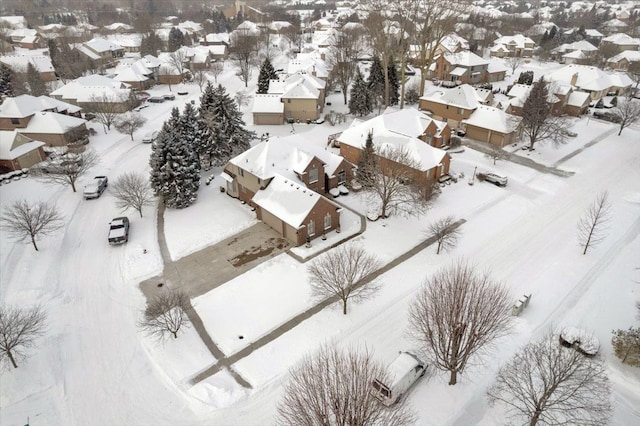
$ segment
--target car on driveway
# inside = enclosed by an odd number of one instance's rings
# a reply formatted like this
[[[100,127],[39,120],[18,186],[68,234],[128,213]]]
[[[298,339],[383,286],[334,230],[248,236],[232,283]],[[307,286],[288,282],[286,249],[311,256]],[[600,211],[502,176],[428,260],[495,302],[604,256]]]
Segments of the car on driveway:
[[[497,186],[506,187],[508,182],[508,178],[494,173],[489,173],[485,174],[485,181],[495,184]]]
[[[114,245],[126,243],[128,241],[129,231],[129,221],[128,217],[116,217],[110,222],[110,226],[108,236],[108,240],[109,244]]]
[[[152,97],[148,98],[146,102],[151,103],[161,103],[165,102],[165,98],[161,96],[155,96],[157,97]]]
[[[83,195],[85,199],[99,198],[106,188],[108,184],[108,180],[107,176],[95,176],[93,180],[88,183],[84,188]]]
[[[162,96],[165,100],[175,100],[175,95],[173,94],[166,94]]]

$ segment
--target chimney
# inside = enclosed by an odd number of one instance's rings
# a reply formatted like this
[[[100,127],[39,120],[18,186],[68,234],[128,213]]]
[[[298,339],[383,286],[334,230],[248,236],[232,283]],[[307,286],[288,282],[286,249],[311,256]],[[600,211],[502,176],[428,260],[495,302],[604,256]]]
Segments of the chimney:
[[[575,86],[577,82],[578,76],[578,72],[577,72],[572,75],[570,83],[573,86]]]

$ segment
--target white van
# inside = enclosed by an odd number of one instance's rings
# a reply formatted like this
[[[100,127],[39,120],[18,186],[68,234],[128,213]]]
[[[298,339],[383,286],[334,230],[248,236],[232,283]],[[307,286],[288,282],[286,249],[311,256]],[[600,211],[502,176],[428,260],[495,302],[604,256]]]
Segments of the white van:
[[[375,395],[384,405],[389,406],[398,402],[411,386],[421,377],[426,373],[426,364],[414,354],[406,351],[400,353],[392,363],[387,368],[388,378],[384,381],[376,379],[372,382]]]

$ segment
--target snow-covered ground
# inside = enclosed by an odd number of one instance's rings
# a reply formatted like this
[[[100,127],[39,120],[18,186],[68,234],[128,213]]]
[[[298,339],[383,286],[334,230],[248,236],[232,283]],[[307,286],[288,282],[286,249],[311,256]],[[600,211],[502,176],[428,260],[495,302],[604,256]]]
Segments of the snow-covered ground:
[[[593,332],[599,340],[613,386],[615,403],[613,425],[640,424],[640,371],[623,365],[611,354],[610,330],[638,324],[633,304],[640,299],[640,138],[640,127],[628,128],[618,137],[614,125],[584,118],[575,121],[576,138],[558,149],[544,144],[532,152],[510,149],[550,166],[591,142],[598,141],[556,167],[576,173],[568,179],[542,173],[509,162],[493,161],[470,149],[453,155],[452,170],[467,177],[445,188],[430,212],[422,218],[397,218],[367,223],[367,231],[353,239],[385,263],[419,243],[430,221],[448,215],[466,219],[460,244],[452,253],[437,255],[431,246],[381,276],[382,288],[374,299],[350,305],[347,317],[337,305],[326,309],[235,364],[235,369],[252,384],[253,390],[242,389],[225,369],[192,387],[187,380],[216,361],[191,328],[176,340],[160,344],[141,334],[136,325],[145,303],[137,283],[162,272],[153,205],[145,209],[143,218],[131,213],[131,239],[128,244],[111,248],[106,242],[107,222],[120,214],[108,189],[100,199],[87,201],[66,187],[46,186],[31,177],[0,186],[0,207],[20,198],[55,201],[68,222],[63,232],[41,240],[39,253],[27,244],[0,238],[0,299],[4,305],[30,306],[40,302],[48,313],[47,332],[20,368],[0,372],[0,424],[6,426],[30,424],[87,425],[270,425],[288,368],[328,339],[340,345],[368,346],[383,363],[391,361],[397,351],[414,346],[405,336],[407,306],[429,273],[464,258],[511,288],[515,300],[524,293],[533,293],[530,305],[516,321],[512,334],[498,342],[495,351],[463,373],[457,386],[447,386],[447,375],[436,371],[417,384],[406,400],[418,412],[420,425],[491,425],[504,422],[502,409],[488,405],[483,394],[501,363],[506,362],[520,346],[555,326],[576,326]],[[284,253],[193,301],[210,335],[228,356],[313,305],[305,266]],[[175,259],[221,240],[256,222],[250,211],[220,192],[218,177],[208,186],[202,185],[196,204],[186,209],[166,212],[165,228],[168,246]],[[139,143],[143,134],[162,125],[171,108],[199,98],[199,88],[192,83],[172,87],[173,93],[186,88],[190,94],[142,110],[149,122],[131,139],[114,131],[105,134],[99,125],[90,145],[102,156],[94,174],[105,173],[112,179],[127,171],[147,172],[150,146]],[[576,221],[601,190],[608,190],[614,215],[605,240],[583,257],[577,243]],[[324,125],[295,125],[295,132],[307,134],[309,143],[326,144],[327,135],[341,131],[348,123],[335,127]],[[466,184],[474,169],[495,171],[510,177],[506,189],[484,183]],[[219,79],[231,94],[245,89],[228,64]],[[368,203],[356,193],[337,200],[364,214]],[[288,135],[292,126],[256,127],[257,134]],[[345,111],[341,94],[330,94],[331,109]],[[242,107],[246,123],[251,123],[250,106]],[[152,95],[169,92],[167,86],[150,89]],[[203,177],[220,172],[216,169],[203,173]],[[86,175],[78,187],[93,176]]]

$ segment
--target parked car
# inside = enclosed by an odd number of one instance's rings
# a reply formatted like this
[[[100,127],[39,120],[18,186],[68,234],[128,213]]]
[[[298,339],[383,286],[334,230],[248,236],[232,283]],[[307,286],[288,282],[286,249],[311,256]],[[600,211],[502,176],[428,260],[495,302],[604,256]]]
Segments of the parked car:
[[[559,341],[562,346],[574,349],[586,356],[594,357],[598,353],[600,346],[599,340],[591,333],[583,329],[572,327],[564,327],[559,334]]]
[[[175,95],[173,94],[166,94],[162,96],[165,100],[175,100]]]
[[[188,91],[184,90],[186,91],[178,91],[177,94],[182,96],[183,95],[187,95],[188,93]]]
[[[165,101],[164,97],[157,96],[155,97],[151,97],[147,99],[147,102],[150,103],[161,103],[165,102]]]
[[[47,160],[35,165],[34,168],[35,172],[39,171],[43,173],[63,173],[71,171],[82,165],[82,158],[75,154],[65,154],[55,158]]]
[[[138,112],[148,107],[149,105],[145,103],[142,104],[138,106],[139,107],[134,108],[134,111]]]
[[[93,180],[88,183],[84,188],[83,195],[85,199],[99,198],[105,190],[108,185],[108,180],[107,176],[95,176]]]
[[[600,119],[611,122],[615,123],[619,123],[620,122],[620,118],[618,115],[614,114],[609,111],[599,111],[597,110],[593,112],[593,116]]]
[[[128,241],[129,231],[129,221],[128,217],[116,217],[110,222],[110,226],[108,236],[108,240],[109,244],[113,245],[126,243]]]
[[[374,394],[384,405],[389,406],[400,401],[403,396],[415,382],[425,374],[427,366],[418,356],[410,352],[401,352],[392,363],[387,367],[388,376],[387,380],[383,381],[378,378],[374,379],[372,383]]]
[[[157,138],[159,134],[159,132],[158,130],[154,130],[147,133],[143,136],[142,141],[144,143],[153,143]]]
[[[494,173],[488,173],[486,174],[485,175],[485,180],[496,185],[497,186],[506,187],[508,182],[508,178],[503,176],[498,175]]]

